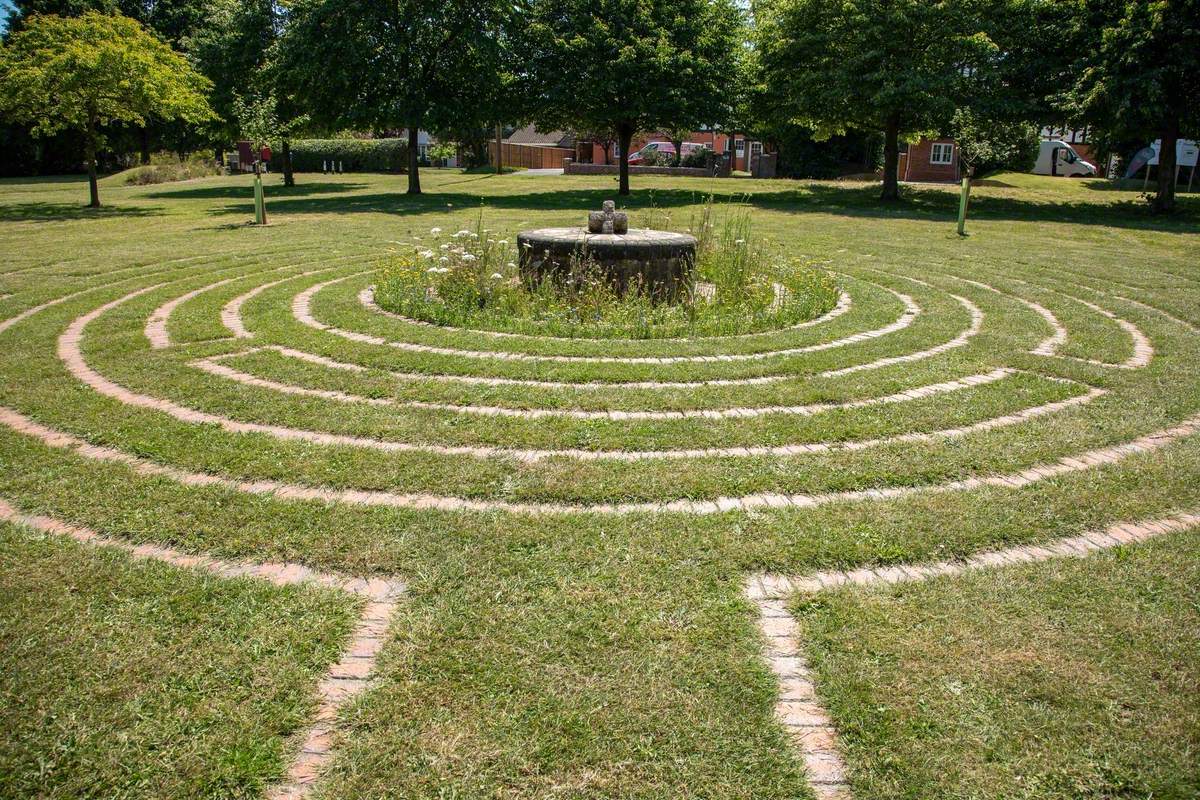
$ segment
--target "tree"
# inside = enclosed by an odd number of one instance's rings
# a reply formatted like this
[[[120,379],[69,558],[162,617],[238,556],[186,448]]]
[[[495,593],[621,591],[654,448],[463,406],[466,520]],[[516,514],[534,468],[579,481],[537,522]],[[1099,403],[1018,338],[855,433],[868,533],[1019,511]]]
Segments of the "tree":
[[[67,128],[82,131],[92,207],[100,207],[96,170],[96,154],[104,140],[100,128],[115,121],[143,125],[149,117],[200,123],[214,116],[204,96],[211,85],[178,54],[132,19],[88,12],[79,17],[34,16],[0,48],[0,113],[34,126],[35,131],[45,136]]]
[[[1175,209],[1176,144],[1181,136],[1200,134],[1200,102],[1195,89],[1200,70],[1200,0],[1082,0],[1083,13],[1078,15],[1080,29],[1089,40],[1074,71],[1078,77],[1066,100],[1087,120],[1095,121],[1124,136],[1161,139],[1157,185],[1152,208],[1161,214]]]
[[[495,124],[493,76],[500,74],[500,36],[508,7],[499,0],[301,0],[292,9],[292,18],[280,44],[278,68],[285,91],[296,99],[318,125],[331,129],[348,128],[371,131],[408,130],[408,193],[419,195],[418,130],[434,131]]]
[[[1037,128],[1033,123],[1025,121],[1009,122],[1005,120],[988,118],[968,107],[955,110],[947,131],[956,141],[959,160],[964,175],[972,176],[996,169],[1011,169],[1017,171],[1027,171],[1032,169],[1038,153],[1039,139]]]
[[[594,130],[576,129],[571,130],[573,138],[577,141],[591,142],[600,146],[604,154],[604,164],[608,166],[611,162],[610,154],[613,146],[617,141],[617,134],[613,128],[599,128]]]
[[[516,47],[525,70],[520,74],[540,129],[615,130],[620,161],[620,195],[629,194],[628,155],[634,131],[689,127],[721,122],[731,111],[729,82],[736,72],[737,51],[742,47],[742,16],[730,0],[532,0]]]
[[[899,199],[897,172],[900,140],[933,132],[950,121],[971,65],[986,60],[996,50],[969,2],[918,0],[768,0],[759,10],[756,39],[763,80],[762,101],[782,110],[783,115],[808,124],[821,138],[843,133],[849,128],[882,132],[884,139],[883,200]]]
[[[238,116],[235,110],[235,99],[247,93],[256,97],[279,96],[267,66],[271,50],[282,32],[283,15],[274,0],[210,0],[207,23],[184,40],[184,48],[199,70],[212,82],[211,105],[225,123],[214,133],[217,140],[231,140],[238,135]]]

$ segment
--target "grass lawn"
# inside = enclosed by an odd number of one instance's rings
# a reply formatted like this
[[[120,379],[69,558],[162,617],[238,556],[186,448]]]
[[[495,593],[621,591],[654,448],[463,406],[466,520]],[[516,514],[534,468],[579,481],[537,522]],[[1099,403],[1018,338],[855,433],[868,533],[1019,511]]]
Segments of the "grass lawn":
[[[291,190],[267,180],[271,226],[253,228],[250,179],[239,175],[144,187],[103,184],[99,212],[85,209],[86,183],[77,179],[0,180],[0,500],[26,513],[48,515],[129,543],[404,582],[366,691],[338,701],[331,759],[309,792],[316,798],[806,798],[818,791],[775,711],[780,687],[766,660],[745,576],[918,563],[1067,537],[1116,523],[1200,508],[1200,201],[1184,195],[1180,215],[1160,220],[1105,182],[1003,174],[974,189],[968,238],[954,235],[955,187],[907,187],[904,203],[880,207],[867,183],[639,178],[626,205],[639,217],[681,231],[713,194],[720,214],[743,209],[769,251],[821,263],[851,300],[847,311],[813,326],[718,338],[618,340],[499,336],[406,323],[360,302],[377,266],[403,247],[479,223],[510,239],[527,227],[578,225],[616,191],[614,178],[427,171],[419,198],[404,195],[405,176],[301,174]],[[798,615],[855,797],[1185,797],[1197,795],[1197,552],[1192,532],[1069,563],[1049,562],[880,591],[846,591],[787,601]],[[345,595],[146,563],[7,525],[0,527],[0,796],[265,796],[301,751],[286,737],[311,723],[323,674],[353,645],[357,604]]]
[[[844,590],[799,607],[828,699],[841,726],[863,797],[1190,798],[1200,794],[1200,689],[1196,659],[1200,642],[1200,541],[1194,534],[1079,560],[1066,559],[879,591]]]

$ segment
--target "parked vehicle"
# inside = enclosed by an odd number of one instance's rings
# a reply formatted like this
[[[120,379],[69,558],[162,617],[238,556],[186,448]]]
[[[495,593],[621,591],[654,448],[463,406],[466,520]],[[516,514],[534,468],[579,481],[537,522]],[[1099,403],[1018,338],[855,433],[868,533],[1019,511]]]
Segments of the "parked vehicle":
[[[1059,140],[1050,140],[1040,142],[1039,153],[1033,171],[1036,174],[1075,177],[1089,177],[1098,175],[1096,166],[1082,159],[1069,143]]]
[[[673,161],[676,153],[674,143],[662,141],[654,141],[646,144],[641,149],[630,154],[628,161],[629,165],[641,165],[647,161],[647,155],[651,153],[658,153],[666,155]],[[683,158],[693,152],[703,149],[705,144],[691,142],[683,142],[681,148]]]

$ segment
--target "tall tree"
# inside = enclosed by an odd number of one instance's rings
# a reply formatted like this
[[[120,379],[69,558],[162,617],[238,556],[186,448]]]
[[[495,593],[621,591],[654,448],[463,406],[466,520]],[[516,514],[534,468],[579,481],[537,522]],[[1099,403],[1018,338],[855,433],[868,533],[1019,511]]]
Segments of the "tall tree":
[[[1157,212],[1169,212],[1175,209],[1176,145],[1180,137],[1200,135],[1200,96],[1196,93],[1200,74],[1200,0],[1082,0],[1083,13],[1077,16],[1086,43],[1075,71],[1078,78],[1068,95],[1069,103],[1087,120],[1095,121],[1126,136],[1161,139],[1156,193],[1151,206]]]
[[[101,128],[115,121],[144,125],[148,117],[201,123],[214,117],[205,97],[211,85],[178,54],[133,19],[88,12],[79,17],[33,16],[0,49],[0,113],[31,126],[43,136],[71,128],[84,133],[84,156],[88,170],[91,207],[99,207],[96,155],[104,140]]]
[[[723,122],[731,110],[731,82],[736,76],[738,52],[742,45],[742,16],[731,0],[529,0],[529,12],[516,48],[525,70],[520,74],[536,121],[542,129],[615,130],[620,162],[620,195],[629,194],[628,155],[635,131],[693,127]]]
[[[985,59],[996,51],[973,9],[975,4],[953,0],[767,0],[758,10],[756,43],[762,70],[762,100],[792,119],[804,121],[822,137],[843,133],[848,128],[883,132],[884,156],[882,200],[896,200],[899,196],[897,171],[900,139],[935,131],[950,121],[970,65]]]
[[[418,131],[451,129],[495,123],[492,77],[500,73],[500,31],[509,7],[500,0],[300,0],[292,9],[291,21],[281,42],[278,68],[287,92],[295,97],[317,125],[332,129],[351,128],[378,132],[407,129],[409,140],[408,193],[419,194]]]
[[[210,0],[207,22],[184,41],[184,48],[197,67],[212,82],[211,105],[224,122],[215,133],[218,140],[231,140],[238,135],[238,116],[235,110],[235,99],[248,94],[256,97],[277,96],[270,72],[266,68],[271,50],[282,32],[284,17],[281,7],[273,0]]]

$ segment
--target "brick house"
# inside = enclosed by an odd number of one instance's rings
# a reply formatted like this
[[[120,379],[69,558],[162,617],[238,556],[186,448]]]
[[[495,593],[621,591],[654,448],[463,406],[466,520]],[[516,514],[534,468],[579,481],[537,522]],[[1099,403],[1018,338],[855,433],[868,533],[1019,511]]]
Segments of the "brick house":
[[[899,180],[909,182],[941,182],[948,183],[961,181],[962,175],[960,170],[957,147],[953,139],[944,137],[933,139],[922,138],[918,142],[908,145],[899,156],[898,173]]]

